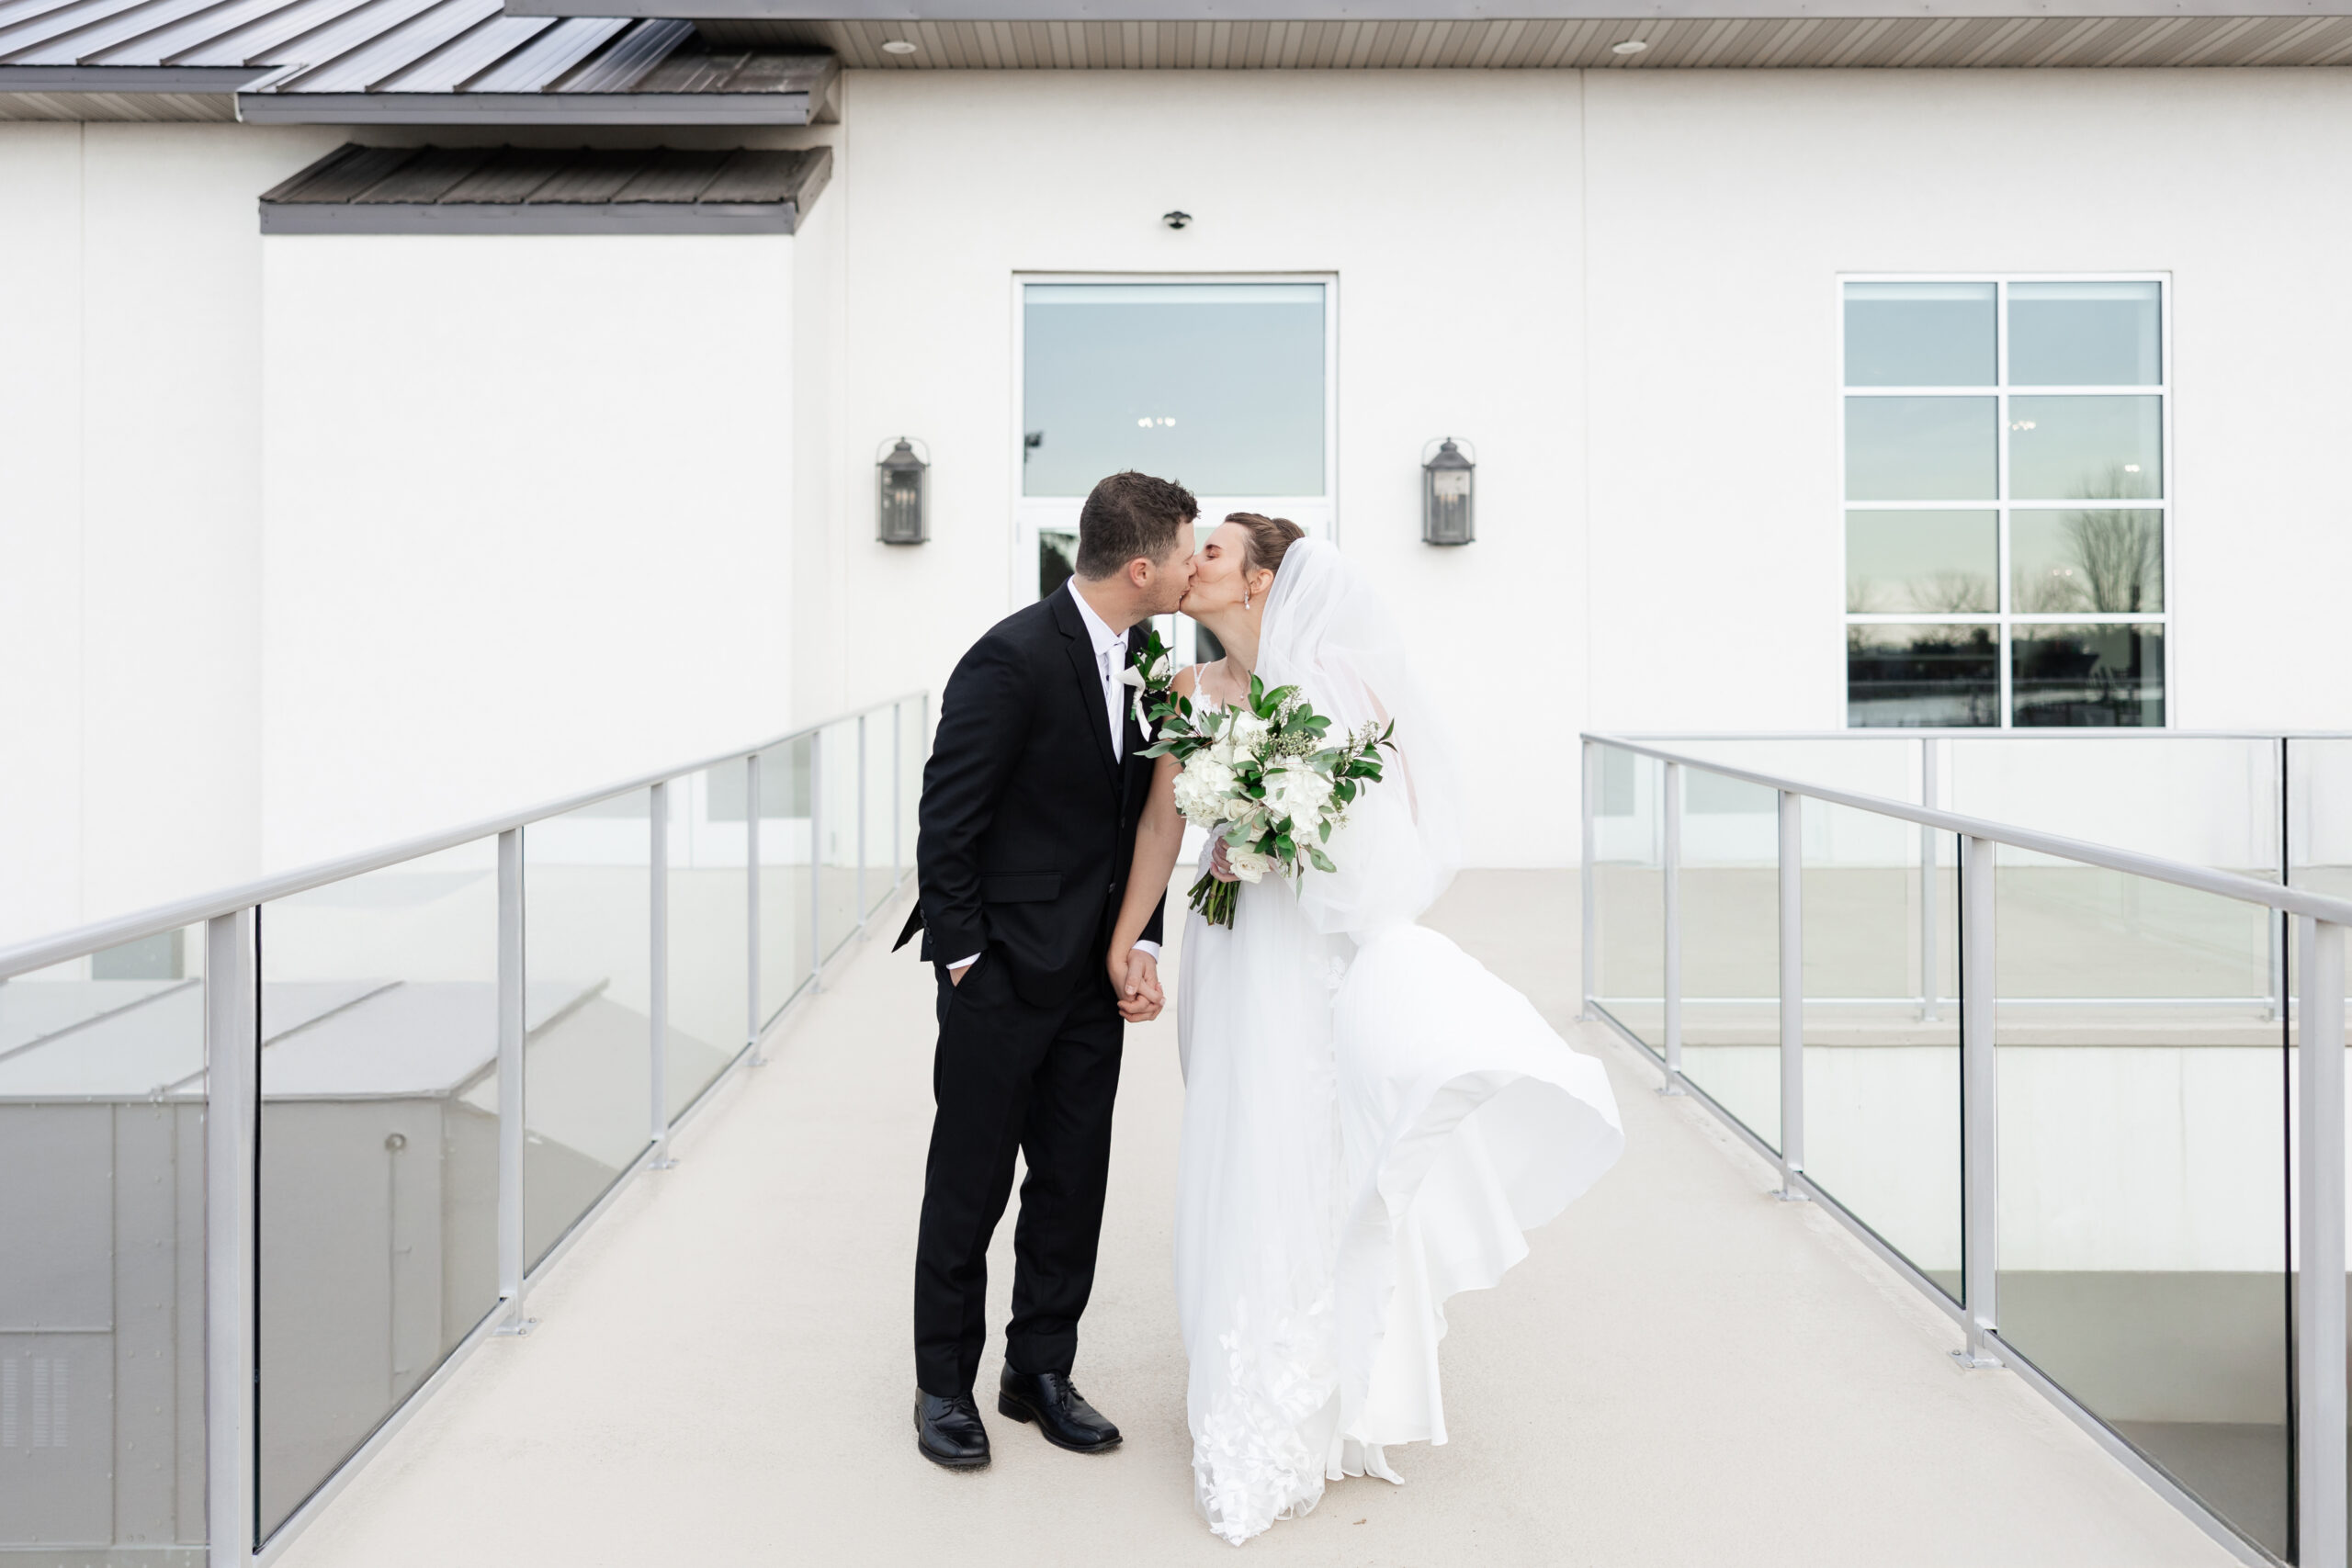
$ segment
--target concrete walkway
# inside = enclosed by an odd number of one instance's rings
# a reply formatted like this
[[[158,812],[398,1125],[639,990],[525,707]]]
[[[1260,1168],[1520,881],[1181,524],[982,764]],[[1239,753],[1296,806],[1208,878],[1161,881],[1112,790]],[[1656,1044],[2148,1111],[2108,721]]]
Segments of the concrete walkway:
[[[910,1446],[908,1289],[929,1102],[929,976],[877,942],[853,958],[759,1070],[739,1076],[681,1140],[679,1168],[640,1179],[534,1295],[535,1335],[486,1343],[288,1552],[284,1568],[509,1568],[521,1563],[694,1568],[756,1562],[1130,1564],[1227,1560],[1192,1513],[1182,1358],[1170,1297],[1170,1205],[1181,1098],[1172,1016],[1130,1035],[1100,1279],[1081,1344],[1078,1382],[1128,1434],[1115,1455],[1082,1459],[992,1416],[997,1461],[976,1475],[935,1471]],[[1962,1373],[1947,1356],[1958,1331],[1813,1206],[1772,1202],[1770,1171],[1689,1101],[1657,1099],[1651,1069],[1600,1030],[1571,1036],[1609,1066],[1630,1140],[1623,1164],[1551,1227],[1498,1290],[1456,1299],[1444,1364],[1452,1446],[1402,1450],[1405,1488],[1363,1479],[1336,1483],[1315,1516],[1278,1526],[1246,1550],[1271,1562],[1838,1565],[2204,1565],[2233,1562],[2007,1372]],[[1566,873],[1466,875],[1431,919],[1530,995],[1566,1031],[1574,1013],[1575,881]],[[991,1274],[1000,1331],[1009,1283],[1009,1222]]]

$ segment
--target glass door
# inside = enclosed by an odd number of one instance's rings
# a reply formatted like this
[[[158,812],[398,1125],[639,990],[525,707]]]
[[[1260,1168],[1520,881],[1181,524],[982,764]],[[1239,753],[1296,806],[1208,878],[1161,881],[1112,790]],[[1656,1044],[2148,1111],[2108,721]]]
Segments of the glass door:
[[[1015,603],[1041,598],[1060,587],[1074,567],[1080,507],[1093,485],[1107,474],[1135,468],[1184,484],[1200,501],[1204,527],[1238,510],[1287,517],[1317,537],[1333,536],[1335,444],[1330,287],[1328,281],[1150,280],[1023,280],[1020,299],[1021,464],[1016,515]],[[1193,624],[1179,615],[1160,628],[1182,663],[1216,653],[1196,644]]]

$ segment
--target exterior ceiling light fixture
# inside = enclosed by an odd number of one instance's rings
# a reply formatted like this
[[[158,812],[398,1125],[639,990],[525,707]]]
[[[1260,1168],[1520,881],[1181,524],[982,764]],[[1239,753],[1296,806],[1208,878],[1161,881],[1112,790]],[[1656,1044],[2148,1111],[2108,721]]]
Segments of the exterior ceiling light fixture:
[[[1181,231],[1189,225],[1193,220],[1192,215],[1182,210],[1172,210],[1163,215],[1162,221],[1169,229]]]
[[[902,56],[917,52],[919,46],[914,41],[901,39],[895,39],[884,41],[880,46],[885,53]]]
[[[1425,446],[1423,496],[1424,543],[1451,547],[1469,544],[1475,536],[1473,502],[1475,455],[1465,457],[1453,438],[1449,436],[1437,443],[1433,457]]]
[[[1649,48],[1648,41],[1639,39],[1628,39],[1611,45],[1611,52],[1616,55],[1628,57],[1640,54]]]
[[[918,444],[902,435],[877,457],[877,540],[888,545],[920,545],[927,540],[926,496],[928,457],[918,455],[914,448]]]

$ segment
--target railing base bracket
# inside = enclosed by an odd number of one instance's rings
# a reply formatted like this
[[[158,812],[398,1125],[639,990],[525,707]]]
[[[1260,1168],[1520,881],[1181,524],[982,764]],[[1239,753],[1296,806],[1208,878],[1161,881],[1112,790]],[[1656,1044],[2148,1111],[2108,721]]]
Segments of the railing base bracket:
[[[1963,1348],[1949,1351],[1950,1356],[1962,1369],[1970,1371],[2000,1369],[2005,1365],[1999,1359],[1988,1354],[1981,1354]]]
[[[538,1320],[531,1317],[518,1321],[502,1324],[492,1329],[492,1336],[499,1337],[516,1337],[527,1336],[537,1326]]]
[[[1653,1092],[1661,1097],[1687,1097],[1687,1091],[1677,1082],[1670,1080],[1657,1087]]]

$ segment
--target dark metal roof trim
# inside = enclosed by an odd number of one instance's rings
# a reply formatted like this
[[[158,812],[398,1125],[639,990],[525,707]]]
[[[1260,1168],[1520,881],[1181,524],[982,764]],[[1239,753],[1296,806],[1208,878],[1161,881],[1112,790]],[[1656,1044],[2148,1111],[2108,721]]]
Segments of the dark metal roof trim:
[[[373,148],[346,144],[265,193],[259,200],[261,231],[266,234],[792,234],[830,178],[832,151],[490,148]]]
[[[639,203],[622,205],[531,204],[470,204],[459,206],[417,203],[333,205],[279,204],[261,203],[261,232],[266,235],[368,234],[372,235],[533,235],[793,234],[800,213],[796,203]]]
[[[804,94],[735,93],[731,94],[581,94],[558,92],[546,94],[238,94],[239,118],[252,123],[361,125],[720,125],[798,126],[809,124],[820,102]]]
[[[507,16],[676,17],[874,23],[1022,22],[1098,24],[1209,22],[1234,26],[1306,21],[1346,23],[1547,20],[1770,20],[1973,17],[2003,18],[2352,17],[2352,0],[504,0]]]

